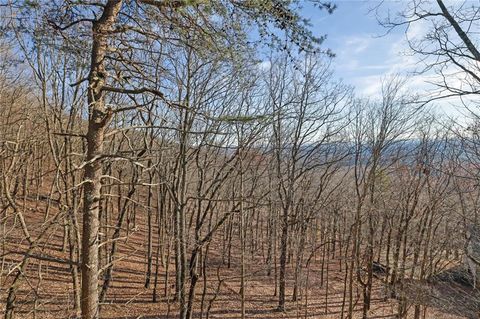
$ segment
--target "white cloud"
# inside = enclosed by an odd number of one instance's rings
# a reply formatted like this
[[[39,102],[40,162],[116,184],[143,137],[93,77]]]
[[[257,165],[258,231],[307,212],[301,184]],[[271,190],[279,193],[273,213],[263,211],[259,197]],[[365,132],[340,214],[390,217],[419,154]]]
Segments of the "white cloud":
[[[344,49],[354,54],[358,54],[363,52],[367,49],[368,49],[372,41],[372,37],[369,35],[363,35],[361,36],[356,36],[348,37],[345,39],[345,43],[346,49]]]
[[[377,74],[375,75],[361,76],[354,78],[352,82],[355,86],[358,94],[362,97],[378,97],[381,89],[382,74]]]
[[[265,70],[267,70],[271,68],[271,62],[270,60],[267,60],[257,63],[257,68],[264,71]]]
[[[429,23],[425,20],[419,20],[414,23],[410,24],[406,31],[406,35],[409,40],[418,40],[424,37],[428,31],[429,27]]]

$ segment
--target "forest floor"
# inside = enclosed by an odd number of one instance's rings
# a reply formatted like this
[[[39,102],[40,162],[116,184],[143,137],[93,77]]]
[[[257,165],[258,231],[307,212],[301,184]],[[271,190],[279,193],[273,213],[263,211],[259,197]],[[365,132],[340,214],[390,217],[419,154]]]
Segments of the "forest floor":
[[[324,278],[322,286],[321,263],[320,258],[312,259],[307,281],[308,288],[298,301],[292,301],[293,277],[293,263],[289,264],[287,287],[287,303],[285,312],[276,311],[278,298],[275,294],[274,270],[269,277],[262,257],[247,252],[246,304],[246,318],[342,318],[342,311],[345,271],[344,265],[340,270],[340,259],[332,259],[324,266]],[[170,266],[167,284],[165,267],[160,266],[157,287],[157,302],[152,302],[153,286],[153,277],[150,288],[145,288],[146,257],[146,228],[142,219],[137,217],[136,231],[131,231],[127,240],[119,241],[119,254],[120,260],[115,263],[112,282],[105,302],[102,306],[101,318],[120,319],[131,319],[176,318],[178,311],[177,303],[172,300],[175,277],[173,261]],[[69,263],[45,260],[45,256],[54,257],[63,260],[68,260],[68,251],[62,251],[63,235],[63,226],[59,222],[47,234],[33,253],[18,292],[16,303],[16,313],[18,318],[73,318],[74,313],[73,308],[72,280]],[[200,278],[196,291],[194,318],[240,318],[240,267],[239,256],[233,254],[230,269],[223,263],[221,246],[216,245],[221,241],[213,239],[210,249],[207,265],[208,270],[203,305],[203,317],[200,316],[202,304],[202,294],[204,290],[204,279]],[[21,232],[18,219],[9,218],[4,229],[3,258],[0,281],[2,285],[0,295],[0,309],[4,310],[6,297],[17,266],[27,246],[27,242]],[[393,299],[386,299],[382,281],[376,278],[374,285],[374,294],[369,318],[395,318],[398,302]],[[467,309],[465,313],[432,304],[426,308],[425,318],[449,319],[471,317],[471,305],[464,306],[459,305],[461,309]],[[33,238],[44,221],[43,204],[31,203],[31,208],[24,213]],[[355,318],[361,318],[361,294],[359,290],[355,307]],[[348,296],[344,307],[345,315],[348,308]],[[445,288],[437,287],[438,292]],[[219,279],[223,282],[219,286]]]

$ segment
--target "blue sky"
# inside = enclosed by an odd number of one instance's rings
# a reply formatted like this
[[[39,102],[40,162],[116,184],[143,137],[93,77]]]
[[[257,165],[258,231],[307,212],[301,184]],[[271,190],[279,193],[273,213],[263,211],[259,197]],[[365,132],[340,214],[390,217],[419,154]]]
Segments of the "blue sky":
[[[399,28],[386,35],[386,29],[379,25],[374,14],[369,12],[379,1],[358,1],[336,1],[337,8],[331,16],[322,11],[316,10],[308,6],[303,9],[304,15],[312,22],[315,35],[327,34],[327,38],[322,47],[331,48],[336,55],[334,62],[336,74],[347,83],[355,86],[359,95],[374,95],[378,90],[379,81],[385,74],[407,71],[407,61],[409,70],[414,70],[413,57],[404,54],[407,48],[405,37],[405,29]],[[398,4],[392,1],[382,4],[383,10],[398,10]]]
[[[405,27],[395,29],[389,33],[380,25],[371,9],[378,6],[379,1],[351,0],[336,0],[337,8],[331,15],[307,5],[303,9],[303,15],[309,19],[312,24],[312,29],[316,35],[327,34],[327,39],[323,44],[323,48],[329,48],[337,55],[334,59],[334,67],[336,76],[340,78],[347,84],[354,85],[357,96],[370,97],[379,97],[382,79],[392,74],[408,75],[422,66],[418,64],[418,57],[409,54],[406,32],[409,38],[414,38],[422,35],[428,28],[427,24],[417,23],[411,26],[407,31]],[[428,81],[433,79],[432,75],[424,74],[411,77],[408,81],[408,86],[417,93],[421,94],[432,88]],[[384,1],[381,7],[381,14],[386,16],[387,12],[394,14],[400,10],[407,1]],[[457,109],[452,105],[452,101],[439,101],[436,109],[441,113],[455,117],[460,115]]]

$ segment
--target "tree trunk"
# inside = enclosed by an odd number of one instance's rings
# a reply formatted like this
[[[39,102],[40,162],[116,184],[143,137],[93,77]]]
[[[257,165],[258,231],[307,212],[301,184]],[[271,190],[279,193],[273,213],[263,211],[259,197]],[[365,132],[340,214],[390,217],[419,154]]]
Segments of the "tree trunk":
[[[81,263],[82,275],[81,307],[83,319],[98,318],[98,248],[99,222],[99,207],[101,195],[101,180],[102,170],[101,163],[97,158],[103,151],[104,134],[112,116],[112,110],[105,107],[105,99],[103,88],[105,83],[106,73],[104,62],[108,48],[107,40],[108,34],[114,24],[122,5],[122,0],[109,0],[105,6],[102,16],[92,24],[92,47],[88,91],[89,119],[87,135],[87,151],[86,164],[84,168],[84,200],[82,246],[82,259]]]
[[[287,251],[288,229],[288,208],[284,208],[283,210],[281,235],[280,250],[279,267],[280,265],[279,274],[279,298],[278,311],[285,311],[285,299],[286,277],[286,267]]]

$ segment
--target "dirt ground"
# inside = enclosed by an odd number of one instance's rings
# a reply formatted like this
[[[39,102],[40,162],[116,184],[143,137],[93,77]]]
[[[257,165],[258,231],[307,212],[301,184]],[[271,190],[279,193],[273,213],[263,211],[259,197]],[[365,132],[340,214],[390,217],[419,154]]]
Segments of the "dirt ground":
[[[274,273],[268,277],[262,257],[247,255],[246,310],[246,318],[342,318],[342,307],[345,271],[340,271],[340,259],[331,260],[328,266],[328,274],[321,285],[321,265],[319,260],[313,260],[308,275],[308,289],[297,302],[291,300],[293,284],[293,265],[289,264],[287,288],[287,308],[285,312],[276,312],[277,300],[275,294]],[[152,302],[153,284],[148,288],[144,288],[146,264],[146,235],[144,222],[140,218],[137,222],[137,230],[130,233],[128,240],[119,241],[119,255],[122,259],[115,263],[112,283],[106,301],[101,310],[101,318],[120,319],[131,319],[176,318],[178,311],[176,304],[172,299],[175,276],[172,259],[167,285],[165,268],[161,266],[157,286],[157,302]],[[71,272],[69,264],[45,260],[42,256],[55,257],[62,260],[68,260],[68,251],[62,252],[63,227],[60,221],[48,232],[47,236],[33,253],[20,287],[16,302],[16,313],[18,318],[74,318]],[[207,318],[206,314],[209,307],[208,318],[240,318],[240,268],[238,256],[233,256],[230,270],[222,263],[221,248],[215,244],[220,240],[213,240],[210,249],[205,297],[203,301],[203,316],[200,316],[204,279],[200,278],[196,291],[195,309],[194,318]],[[3,230],[3,260],[0,280],[2,287],[0,294],[1,309],[4,309],[9,286],[27,244],[20,231],[19,221],[11,217]],[[383,285],[379,279],[375,280],[374,298],[368,318],[395,318],[398,302],[393,299],[386,299]],[[425,313],[424,318],[452,319],[466,317],[448,308],[441,308],[434,304],[421,308]],[[43,223],[44,217],[41,204],[32,203],[32,207],[25,213],[26,219],[33,236]],[[355,318],[361,317],[361,301],[356,297]],[[345,314],[348,306],[347,299],[344,310]],[[222,283],[219,287],[219,278]]]

